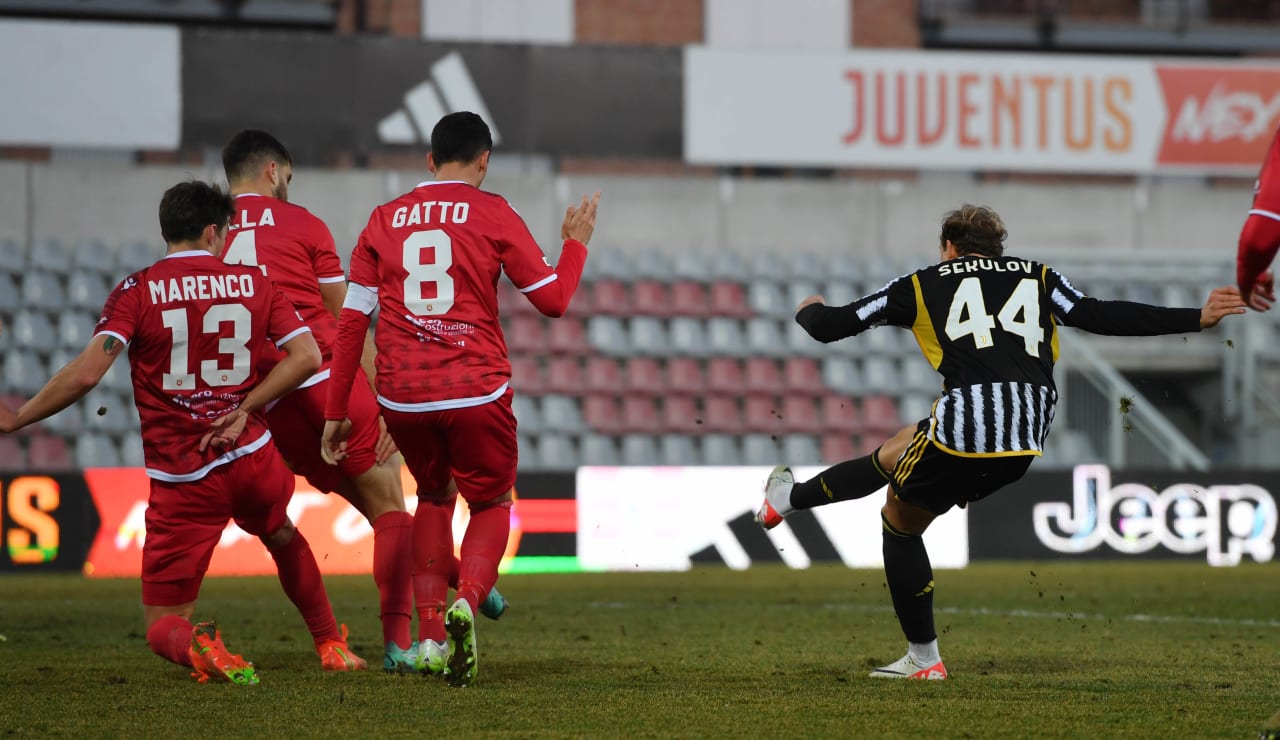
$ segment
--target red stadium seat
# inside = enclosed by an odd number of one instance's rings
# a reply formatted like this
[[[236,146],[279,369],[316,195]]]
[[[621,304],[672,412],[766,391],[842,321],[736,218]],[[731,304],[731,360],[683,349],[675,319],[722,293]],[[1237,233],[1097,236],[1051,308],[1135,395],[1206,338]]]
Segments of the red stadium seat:
[[[747,304],[743,287],[740,283],[719,281],[711,284],[709,310],[711,315],[734,318],[746,318],[752,316],[752,312]]]
[[[672,358],[667,365],[667,392],[700,395],[706,390],[706,383],[701,365],[698,360],[690,358]]]
[[[60,471],[74,468],[74,462],[71,454],[64,439],[54,436],[42,435],[29,438],[28,446],[28,463],[31,468],[42,471]]]
[[[808,395],[790,395],[783,399],[781,411],[781,419],[783,428],[787,433],[810,434],[818,434],[824,429],[818,414],[814,398]]]
[[[590,357],[587,362],[584,379],[586,392],[613,394],[619,393],[623,387],[623,377],[618,362],[606,357]]]
[[[631,302],[626,286],[622,282],[610,279],[596,281],[591,287],[584,315],[627,316],[633,314]]]
[[[621,428],[624,433],[654,434],[659,432],[662,426],[657,407],[652,396],[628,396],[623,400],[621,412],[622,416]]]
[[[747,360],[744,369],[744,387],[747,392],[770,394],[779,394],[782,389],[782,377],[777,365],[773,360],[765,358],[753,358]]]
[[[646,395],[657,395],[663,393],[666,389],[661,368],[657,360],[652,358],[632,358],[625,364],[624,387],[628,392]]]
[[[703,423],[702,427],[705,433],[715,432],[740,433],[742,429],[742,417],[735,398],[728,396],[712,396],[704,399],[702,417]]]
[[[742,369],[737,359],[718,357],[710,359],[707,365],[707,383],[709,388],[719,392],[731,393],[739,391],[743,386],[744,382]]]
[[[862,418],[855,403],[852,399],[836,396],[824,396],[821,401],[821,422],[824,429],[830,434],[851,434],[861,431],[864,427]]]
[[[508,328],[504,330],[505,337],[508,348],[511,353],[523,352],[534,353],[545,353],[547,349],[547,339],[544,321],[541,317],[521,316],[515,316],[511,320]]]
[[[680,281],[673,284],[671,292],[671,315],[699,318],[706,318],[711,316],[712,312],[706,289],[702,284],[689,281]]]
[[[791,393],[800,393],[815,396],[823,395],[825,390],[821,369],[814,359],[799,357],[790,357],[785,360],[783,368],[783,387]]]
[[[691,396],[676,396],[668,395],[663,398],[660,417],[663,429],[666,433],[689,434],[698,434],[708,431],[702,414],[698,409],[696,403]]]
[[[853,459],[861,456],[861,442],[856,438],[846,434],[834,433],[828,433],[822,437],[820,446],[823,462],[829,465]]]
[[[549,361],[544,385],[547,392],[571,395],[579,395],[584,392],[585,382],[584,374],[577,358],[557,357]]]
[[[583,403],[583,419],[592,429],[603,434],[617,434],[623,426],[616,397],[612,395],[594,395],[585,396]]]
[[[537,309],[530,303],[526,296],[520,293],[518,289],[507,280],[500,279],[498,285],[498,299],[500,316],[534,316],[538,315]]]
[[[779,405],[773,396],[748,396],[744,403],[744,422],[745,431],[776,435],[782,431],[782,424],[780,416]]]
[[[631,304],[633,312],[638,315],[644,315],[664,317],[673,315],[666,286],[659,282],[652,280],[641,280],[633,283],[631,291]]]
[[[510,359],[512,370],[511,386],[519,393],[535,396],[545,394],[547,390],[545,381],[541,366],[537,359],[528,355],[513,355]]]
[[[864,429],[870,434],[883,438],[896,432],[903,426],[895,403],[892,398],[881,395],[863,396],[861,403],[861,417]]]
[[[550,329],[548,337],[548,344],[550,351],[561,354],[568,354],[579,355],[586,354],[589,350],[584,323],[582,319],[570,317],[563,317],[550,322]]]
[[[26,453],[18,439],[11,436],[0,436],[0,469],[11,471],[22,471],[27,468],[27,458]]]

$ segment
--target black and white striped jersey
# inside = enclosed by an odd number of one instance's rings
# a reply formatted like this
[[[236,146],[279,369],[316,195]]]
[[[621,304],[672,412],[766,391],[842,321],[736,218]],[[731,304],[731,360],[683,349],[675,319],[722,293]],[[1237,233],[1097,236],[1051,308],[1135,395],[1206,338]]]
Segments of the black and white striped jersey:
[[[926,359],[943,377],[943,391],[932,410],[929,438],[950,453],[976,456],[1039,455],[1055,413],[1057,397],[1052,371],[1059,353],[1057,325],[1075,326],[1094,333],[1117,335],[1150,335],[1199,331],[1200,309],[1171,309],[1124,301],[1101,301],[1087,297],[1058,272],[1032,260],[1009,257],[988,258],[970,255],[948,260],[895,279],[877,291],[844,307],[808,306],[797,314],[796,320],[818,341],[831,342],[885,324],[911,329]]]

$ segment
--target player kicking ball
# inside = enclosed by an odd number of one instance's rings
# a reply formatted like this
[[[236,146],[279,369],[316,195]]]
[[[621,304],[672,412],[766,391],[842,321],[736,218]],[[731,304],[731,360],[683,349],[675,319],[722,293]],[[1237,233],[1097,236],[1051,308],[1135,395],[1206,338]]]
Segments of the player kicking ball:
[[[1036,456],[1041,455],[1058,400],[1052,372],[1058,355],[1057,326],[1064,325],[1107,336],[1144,336],[1197,332],[1217,325],[1227,315],[1245,313],[1245,303],[1236,287],[1214,288],[1202,308],[1168,308],[1132,302],[1096,300],[1076,290],[1067,279],[1047,265],[1003,254],[1007,232],[1000,217],[990,208],[966,205],[945,215],[940,234],[940,262],[894,280],[880,290],[843,307],[826,306],[820,295],[801,302],[795,319],[812,337],[824,343],[851,337],[880,324],[911,329],[929,363],[943,376],[943,392],[927,418],[897,434],[871,455],[835,465],[809,481],[797,482],[789,466],[777,466],[769,476],[757,521],[767,529],[778,525],[791,511],[864,497],[888,484],[887,502],[881,510],[884,568],[891,599],[909,648],[903,658],[870,672],[875,678],[946,679],[949,675],[939,653],[933,613],[934,577],[922,535],[934,519],[951,509],[977,502],[1022,477]]]
[[[161,232],[168,248],[165,258],[123,280],[108,297],[95,333],[86,348],[16,412],[0,404],[0,432],[9,433],[38,422],[76,402],[94,388],[126,346],[150,483],[141,576],[147,642],[155,654],[188,668],[200,682],[215,680],[250,686],[260,681],[251,663],[228,650],[213,622],[192,623],[198,592],[215,547],[230,519],[263,542],[274,560],[283,589],[304,618],[325,670],[361,670],[366,664],[347,646],[345,629],[336,623],[313,552],[285,513],[295,479],[274,446],[261,410],[317,371],[321,362],[320,349],[290,303],[257,269],[225,265],[220,259],[233,206],[229,195],[203,182],[184,182],[167,190],[159,207]],[[256,371],[267,348],[283,350],[283,356],[264,377]]]
[[[414,533],[415,562],[421,576],[420,603],[426,602],[429,618],[420,625],[427,664],[457,688],[472,685],[478,673],[474,613],[498,579],[498,567],[507,546],[517,462],[516,420],[511,409],[511,368],[498,316],[497,282],[504,273],[543,315],[558,317],[564,314],[580,279],[600,195],[568,209],[562,226],[563,248],[557,269],[552,269],[521,218],[502,197],[479,189],[486,176],[493,142],[487,124],[475,113],[459,112],[442,117],[432,131],[428,166],[436,177],[374,210],[352,253],[347,296],[341,312],[329,390],[323,446],[326,457],[339,462],[347,453],[352,432],[349,400],[373,309],[381,308],[376,337],[376,391],[385,422],[420,490]],[[466,500],[471,515],[455,566],[452,523],[456,497]],[[455,598],[445,610],[451,570],[458,572]]]

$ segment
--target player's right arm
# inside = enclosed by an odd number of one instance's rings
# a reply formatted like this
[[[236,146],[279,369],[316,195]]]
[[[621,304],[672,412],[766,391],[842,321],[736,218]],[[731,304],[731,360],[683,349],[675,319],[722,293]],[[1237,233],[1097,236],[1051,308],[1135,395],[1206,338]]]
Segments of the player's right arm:
[[[892,281],[874,293],[863,297],[845,306],[837,307],[826,305],[821,296],[812,296],[806,299],[798,306],[795,320],[812,337],[820,342],[827,343],[859,334],[874,326],[885,324],[900,326],[910,326],[914,320],[916,311],[913,283],[910,276],[903,276]]]
[[[591,199],[584,196],[579,206],[568,206],[562,226],[563,249],[557,267],[553,271],[521,218],[508,206],[508,226],[499,239],[500,255],[504,270],[513,283],[543,315],[557,319],[566,312],[580,280],[587,253],[586,245],[593,234],[600,195],[597,191]]]
[[[0,403],[0,432],[10,433],[49,417],[66,408],[85,396],[98,384],[126,345],[113,335],[99,334],[94,336],[80,354],[55,374],[42,389],[15,412],[6,405]]]
[[[1280,129],[1277,129],[1261,167],[1251,208],[1248,213],[1238,241],[1237,262],[1237,284],[1246,303],[1255,310],[1266,311],[1274,301],[1274,277],[1269,268],[1280,248],[1280,160]]]
[[[379,279],[378,255],[371,242],[371,231],[378,214],[375,210],[367,227],[361,234],[351,256],[350,277],[343,306],[339,318],[336,342],[331,363],[325,414],[326,421],[321,443],[322,457],[331,465],[345,457],[346,438],[350,430],[348,412],[351,389],[362,355],[371,322],[371,314],[378,304]]]

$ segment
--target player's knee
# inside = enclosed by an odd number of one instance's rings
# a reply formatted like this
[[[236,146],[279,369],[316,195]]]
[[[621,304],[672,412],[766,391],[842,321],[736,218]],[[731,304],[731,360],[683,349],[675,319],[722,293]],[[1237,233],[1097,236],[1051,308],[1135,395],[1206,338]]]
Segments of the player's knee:
[[[286,546],[293,540],[296,534],[296,529],[291,521],[286,519],[285,523],[280,527],[270,533],[260,536],[260,541],[270,550],[276,550]]]
[[[356,478],[353,486],[355,495],[358,501],[351,501],[371,522],[386,513],[396,511],[401,512],[406,511],[403,493],[400,484],[398,472],[382,466],[375,466]]]
[[[495,497],[481,501],[467,501],[472,513],[496,507],[511,508],[514,500],[513,491],[509,489],[508,491]]]

